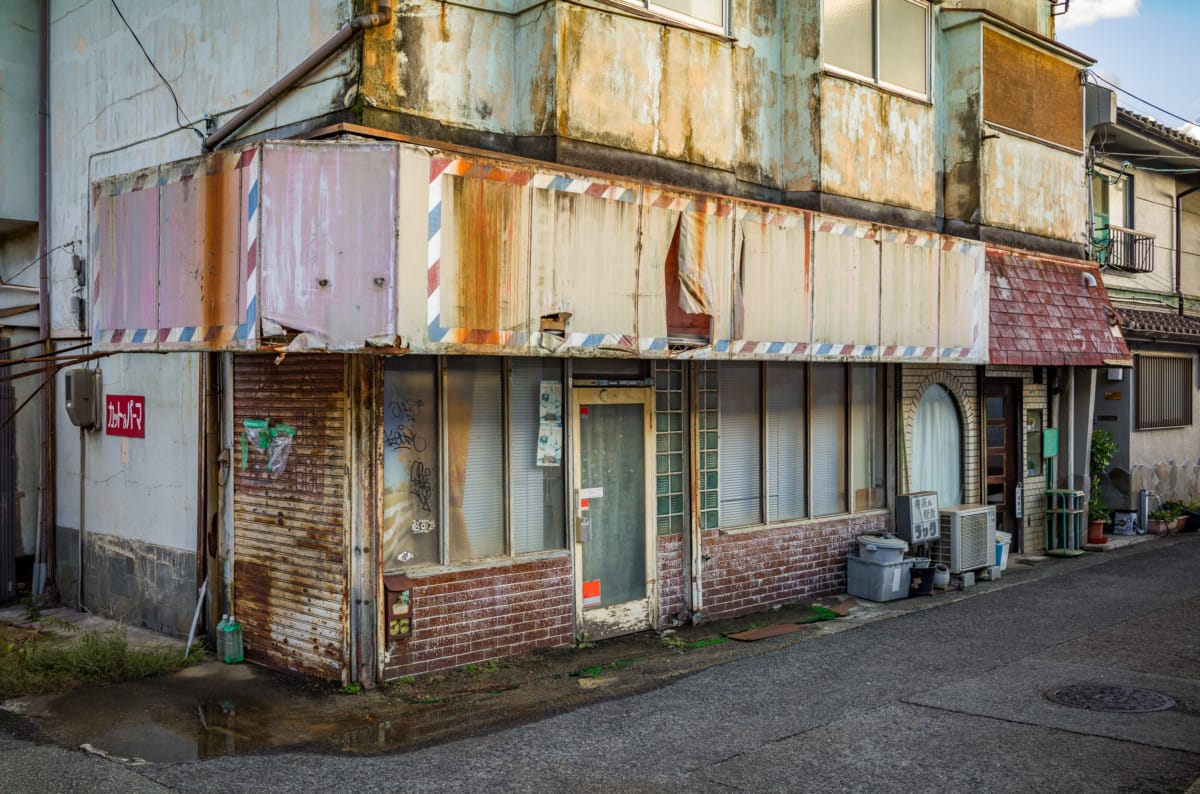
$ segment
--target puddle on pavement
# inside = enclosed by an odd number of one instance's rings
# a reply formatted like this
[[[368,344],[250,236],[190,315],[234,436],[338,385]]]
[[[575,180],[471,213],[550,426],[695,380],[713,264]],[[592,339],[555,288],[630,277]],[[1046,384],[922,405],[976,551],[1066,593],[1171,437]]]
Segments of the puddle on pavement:
[[[190,761],[259,751],[295,744],[327,741],[332,737],[346,737],[336,743],[342,750],[379,750],[408,728],[389,719],[384,726],[370,707],[379,700],[369,695],[329,695],[328,690],[308,689],[289,679],[249,665],[228,666],[208,663],[155,679],[11,701],[6,706],[33,720],[43,735],[61,745],[76,747],[86,744],[112,756],[156,762]]]

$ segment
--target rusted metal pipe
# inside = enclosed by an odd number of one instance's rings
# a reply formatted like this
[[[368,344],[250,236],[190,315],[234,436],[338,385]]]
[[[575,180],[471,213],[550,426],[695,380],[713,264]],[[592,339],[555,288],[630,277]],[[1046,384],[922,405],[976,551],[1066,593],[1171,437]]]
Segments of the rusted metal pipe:
[[[53,356],[54,344],[50,336],[51,327],[49,297],[50,273],[49,252],[49,219],[50,185],[48,152],[49,74],[49,0],[40,0],[39,7],[38,185],[39,329],[45,355]],[[35,546],[34,595],[40,597],[47,587],[53,588],[55,577],[55,520],[54,415],[54,364],[46,363],[43,369],[45,380],[39,407],[39,433],[41,441],[40,480],[37,542]]]
[[[388,24],[392,18],[391,0],[380,0],[377,6],[377,12],[356,17],[316,50],[239,112],[235,116],[203,140],[204,151],[214,151],[218,146],[306,75],[329,58],[362,30]]]

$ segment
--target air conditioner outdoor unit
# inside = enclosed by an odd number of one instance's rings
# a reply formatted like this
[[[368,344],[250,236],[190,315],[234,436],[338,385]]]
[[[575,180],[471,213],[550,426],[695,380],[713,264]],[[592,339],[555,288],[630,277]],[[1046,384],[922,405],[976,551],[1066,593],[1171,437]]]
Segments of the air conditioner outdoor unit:
[[[976,505],[958,505],[941,509],[939,513],[941,540],[933,547],[933,562],[947,565],[952,573],[956,574],[995,565],[995,531],[996,519],[994,506]]]

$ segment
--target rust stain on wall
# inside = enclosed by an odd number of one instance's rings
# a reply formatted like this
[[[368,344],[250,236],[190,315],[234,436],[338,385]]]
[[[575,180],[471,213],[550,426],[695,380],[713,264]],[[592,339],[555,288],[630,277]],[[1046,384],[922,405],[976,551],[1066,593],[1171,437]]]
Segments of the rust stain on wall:
[[[518,286],[510,250],[522,233],[517,222],[523,215],[518,210],[516,193],[509,185],[480,179],[463,179],[458,181],[452,197],[455,222],[455,244],[458,257],[457,292],[458,320],[462,327],[491,330],[501,329],[501,308],[509,304]]]
[[[236,272],[236,266],[231,267],[221,257],[230,245],[228,239],[239,227],[235,220],[239,216],[227,206],[225,195],[225,179],[220,176],[200,178],[197,188],[201,194],[199,203],[202,208],[200,250],[196,254],[200,311],[205,327],[224,325],[226,309],[222,301]],[[237,175],[237,171],[227,170],[220,160],[227,159],[229,155],[220,155],[212,163],[220,175]]]
[[[1079,151],[1083,145],[1083,91],[1077,67],[1041,50],[1036,49],[990,29],[984,29],[983,79],[984,119]]]

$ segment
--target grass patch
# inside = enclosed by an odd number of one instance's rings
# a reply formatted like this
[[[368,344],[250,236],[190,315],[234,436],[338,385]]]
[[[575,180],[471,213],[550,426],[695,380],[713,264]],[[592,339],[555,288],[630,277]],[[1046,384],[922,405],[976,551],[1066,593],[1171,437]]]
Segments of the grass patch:
[[[622,669],[642,660],[641,656],[628,659],[618,660],[605,664],[590,667],[568,674],[572,677],[597,678],[605,670],[611,670]]]
[[[0,699],[61,691],[88,685],[113,683],[144,678],[169,672],[200,661],[203,653],[194,649],[184,661],[179,650],[169,648],[147,648],[131,647],[124,632],[118,629],[63,636],[48,633],[43,629],[0,625]]]

